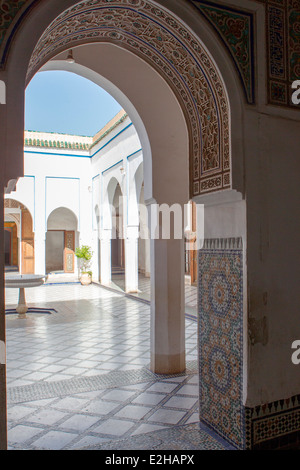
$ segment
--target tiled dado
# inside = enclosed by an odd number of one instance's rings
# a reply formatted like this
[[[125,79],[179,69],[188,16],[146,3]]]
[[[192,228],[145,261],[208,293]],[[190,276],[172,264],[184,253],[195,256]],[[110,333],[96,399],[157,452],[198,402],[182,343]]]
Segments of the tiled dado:
[[[243,263],[242,240],[238,239],[225,239],[205,240],[203,248],[199,252],[199,261],[198,265],[199,275],[198,279],[199,313],[199,372],[200,394],[200,420],[237,448],[245,448],[245,411],[242,398],[243,380],[243,362],[242,358],[243,346]]]
[[[300,394],[288,399],[280,400],[253,408],[245,408],[246,430],[246,449],[274,449],[299,446],[300,440]]]
[[[272,449],[294,447],[300,447],[300,395],[251,408],[243,406],[243,252],[241,239],[211,239],[204,242],[203,249],[199,250],[198,267],[198,291],[199,319],[198,323],[199,359],[199,403],[200,421],[208,426],[233,446],[240,449]]]

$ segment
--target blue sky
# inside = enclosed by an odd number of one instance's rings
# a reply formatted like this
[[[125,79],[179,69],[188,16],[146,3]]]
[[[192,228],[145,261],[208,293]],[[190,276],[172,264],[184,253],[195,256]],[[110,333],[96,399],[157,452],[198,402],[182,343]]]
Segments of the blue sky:
[[[26,92],[25,117],[25,129],[29,130],[45,132],[54,132],[79,135],[93,136],[112,118],[120,111],[121,107],[107,92],[92,82],[73,73],[61,71],[49,71],[38,73],[32,80],[28,86]]]

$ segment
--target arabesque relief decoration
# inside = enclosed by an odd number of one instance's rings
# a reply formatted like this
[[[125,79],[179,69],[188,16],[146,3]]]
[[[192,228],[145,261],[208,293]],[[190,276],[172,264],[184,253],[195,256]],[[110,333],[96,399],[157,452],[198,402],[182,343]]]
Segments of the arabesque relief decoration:
[[[28,75],[28,80],[37,72],[42,65],[59,53],[77,45],[94,42],[107,42],[119,45],[133,52],[148,62],[166,79],[176,93],[185,114],[190,136],[190,160],[191,196],[231,188],[230,121],[228,98],[222,79],[215,65],[199,39],[179,20],[168,11],[158,7],[148,0],[90,0],[81,2],[61,14],[47,29],[38,42],[31,59]]]

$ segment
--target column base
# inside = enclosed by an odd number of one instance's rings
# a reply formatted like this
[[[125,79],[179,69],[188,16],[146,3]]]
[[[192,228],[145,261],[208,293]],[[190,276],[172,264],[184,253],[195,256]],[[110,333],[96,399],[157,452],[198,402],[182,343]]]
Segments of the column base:
[[[134,288],[126,288],[126,293],[129,294],[134,294],[138,293],[138,289]]]
[[[159,354],[151,355],[150,369],[154,374],[170,375],[184,373],[186,369],[185,354],[183,351],[183,353],[174,355],[167,355]]]

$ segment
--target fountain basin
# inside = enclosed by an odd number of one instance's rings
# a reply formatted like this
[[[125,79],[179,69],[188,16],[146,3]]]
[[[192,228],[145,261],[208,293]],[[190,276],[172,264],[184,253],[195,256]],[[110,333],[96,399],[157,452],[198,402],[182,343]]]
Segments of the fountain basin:
[[[28,310],[28,307],[26,303],[25,294],[25,288],[39,287],[39,286],[43,285],[48,276],[44,275],[38,275],[27,274],[23,275],[13,275],[5,276],[5,288],[19,288],[19,303],[15,310],[19,313],[19,318],[25,318]]]

